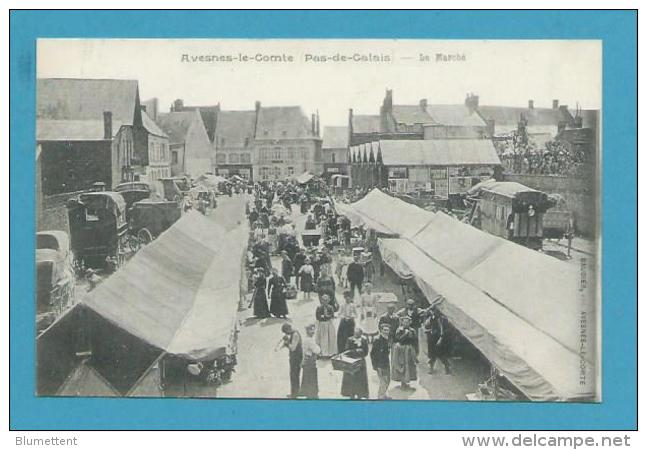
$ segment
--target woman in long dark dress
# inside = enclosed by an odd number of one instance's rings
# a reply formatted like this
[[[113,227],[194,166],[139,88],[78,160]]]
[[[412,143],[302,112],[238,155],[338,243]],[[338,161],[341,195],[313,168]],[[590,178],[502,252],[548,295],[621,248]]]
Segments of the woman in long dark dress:
[[[357,316],[357,308],[354,302],[350,291],[344,291],[343,295],[344,297],[344,303],[341,304],[339,311],[340,320],[338,325],[337,334],[337,345],[339,350],[342,351],[346,346],[349,337],[354,336],[355,323]]]
[[[341,395],[352,399],[369,398],[369,393],[367,371],[365,358],[368,354],[368,339],[363,334],[361,328],[355,328],[353,336],[348,339],[346,346],[346,353],[349,357],[361,359],[360,367],[358,371],[352,374],[344,371],[342,382]]]
[[[258,318],[265,318],[270,316],[270,312],[268,306],[266,292],[266,280],[262,268],[257,268],[254,273],[254,290],[252,299],[253,305],[253,315]]]
[[[286,299],[286,290],[287,284],[283,277],[278,273],[277,269],[272,269],[272,276],[270,277],[268,285],[269,289],[269,294],[271,301],[269,311],[273,316],[285,318],[288,314],[288,309]]]

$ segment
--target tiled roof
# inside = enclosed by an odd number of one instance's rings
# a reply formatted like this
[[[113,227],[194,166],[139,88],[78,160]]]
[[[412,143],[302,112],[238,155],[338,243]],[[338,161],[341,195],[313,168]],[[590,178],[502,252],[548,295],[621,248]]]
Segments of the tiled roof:
[[[380,133],[380,124],[381,120],[379,115],[352,115],[352,123],[353,133],[363,134],[368,133]]]
[[[252,140],[254,137],[254,132],[256,117],[256,111],[220,111],[218,117],[214,137],[215,135],[214,143],[219,147],[245,147],[246,139]],[[221,140],[224,139],[224,144]]]
[[[501,165],[500,161],[492,141],[488,139],[439,139],[435,140],[382,140],[378,143],[384,165],[398,165],[411,166],[428,165],[441,166],[464,165]]]
[[[142,118],[142,123],[144,128],[151,134],[162,137],[168,137],[168,135],[158,127],[158,126],[150,117],[144,110],[141,114]]]
[[[52,79],[37,79],[37,118],[41,119],[66,120],[79,120],[102,121],[104,111],[112,111],[112,121],[132,126],[138,93],[138,82],[134,80],[94,79],[72,79],[52,78]],[[118,130],[113,126],[114,133]]]
[[[89,141],[104,140],[104,125],[103,120],[61,120],[37,119],[36,124],[36,137],[37,141]],[[113,134],[116,134],[121,126],[121,124],[113,121]]]
[[[323,133],[323,141],[322,148],[326,149],[329,148],[345,148],[348,146],[349,138],[348,127],[344,126],[329,126],[324,128]]]
[[[464,105],[428,105],[426,109],[427,112],[436,123],[448,126],[475,127],[482,127],[487,125],[480,115]]]
[[[210,141],[214,142],[213,141],[216,125],[218,118],[220,110],[220,105],[216,105],[212,106],[183,106],[181,110],[182,112],[191,111],[199,111],[204,126]]]
[[[495,126],[500,125],[516,125],[519,121],[522,114],[528,120],[528,126],[545,126],[552,125],[556,126],[563,121],[570,125],[573,123],[573,118],[566,108],[534,108],[499,106],[479,106],[478,110],[482,117],[487,120],[494,120]]]
[[[397,123],[412,124],[431,124],[435,123],[433,118],[418,105],[394,105],[392,109],[392,115]]]
[[[285,106],[283,107],[261,107],[258,115],[256,133],[256,139],[277,139],[314,137],[311,127],[311,122],[306,116],[300,106]]]
[[[182,111],[180,112],[174,111],[167,113],[162,113],[158,114],[157,122],[164,132],[168,135],[171,144],[180,144],[185,143],[187,134],[192,123],[200,118],[197,111]]]

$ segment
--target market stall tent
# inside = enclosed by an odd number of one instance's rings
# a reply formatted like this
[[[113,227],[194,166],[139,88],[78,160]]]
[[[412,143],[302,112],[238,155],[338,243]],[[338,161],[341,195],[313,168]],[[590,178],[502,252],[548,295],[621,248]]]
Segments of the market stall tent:
[[[363,199],[351,204],[338,202],[334,204],[339,213],[348,217],[353,225],[363,225],[368,228],[373,229],[379,233],[404,237],[413,236],[433,219],[435,214],[390,196],[377,189],[373,189]]]
[[[596,323],[594,286],[582,287],[580,272],[576,266],[483,232],[442,213],[431,213],[374,190],[354,204],[336,203],[337,211],[348,216],[352,222],[364,224],[386,236],[378,241],[382,258],[402,278],[413,278],[430,301],[438,295],[445,296],[441,309],[456,328],[468,339],[514,384],[532,400],[594,400],[597,390],[597,364],[595,360]],[[583,314],[589,322],[588,341],[582,349],[580,335]]]
[[[427,298],[433,299],[438,295],[445,297],[437,306],[458,331],[466,338],[511,382],[532,401],[590,400],[595,395],[591,385],[585,387],[580,385],[581,359],[578,354],[563,346],[559,340],[538,328],[531,322],[525,320],[485,292],[465,281],[435,261],[409,241],[402,239],[379,239],[379,245],[384,261],[398,274],[404,277],[412,276]],[[593,369],[588,362],[585,369],[590,373]]]
[[[56,324],[39,338],[39,352],[54,348],[56,352],[75,351],[74,338],[68,335],[81,325],[89,325],[91,337],[91,366],[124,396],[142,380],[146,373],[162,355],[171,355],[193,361],[214,359],[235,350],[236,316],[243,283],[243,266],[248,230],[245,224],[228,231],[196,212],[189,212],[157,239],[141,250],[120,270],[111,276],[88,295],[61,324]],[[47,356],[43,355],[44,370],[43,377],[52,376],[46,373],[48,363]],[[45,394],[51,393],[53,386],[45,385]],[[123,375],[114,375],[121,369]]]

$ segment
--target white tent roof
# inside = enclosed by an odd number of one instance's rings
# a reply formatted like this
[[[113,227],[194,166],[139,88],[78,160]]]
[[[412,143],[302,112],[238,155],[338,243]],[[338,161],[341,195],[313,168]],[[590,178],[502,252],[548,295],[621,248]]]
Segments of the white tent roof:
[[[424,210],[383,193],[378,189],[374,189],[362,199],[352,204],[335,203],[335,206],[341,214],[346,215],[353,223],[362,224],[381,233],[404,237],[410,237],[414,235],[427,225],[434,218],[434,213]]]
[[[168,353],[195,360],[215,358],[226,351],[235,325],[236,313],[241,291],[242,267],[246,244],[247,228],[244,224],[228,232],[197,212],[192,212],[185,215],[158,238],[138,252],[126,266],[98,286],[82,303],[118,327],[146,342]]]
[[[590,385],[580,386],[581,360],[579,354],[564,346],[561,342],[512,310],[498,300],[441,265],[409,241],[404,239],[379,239],[379,246],[384,261],[398,273],[406,276],[413,274],[423,293],[430,299],[442,294],[446,299],[438,305],[450,322],[468,339],[516,386],[532,400],[547,401],[588,398],[595,394]],[[584,361],[588,374],[593,372],[591,364]]]

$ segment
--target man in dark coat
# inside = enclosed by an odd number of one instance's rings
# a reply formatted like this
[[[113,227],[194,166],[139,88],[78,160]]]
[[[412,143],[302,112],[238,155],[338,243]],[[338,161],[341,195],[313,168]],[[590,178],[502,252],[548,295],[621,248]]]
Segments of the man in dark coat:
[[[430,370],[429,373],[433,373],[436,360],[439,359],[444,365],[446,374],[451,374],[451,368],[449,358],[450,346],[448,328],[446,320],[438,311],[436,305],[432,305],[428,310],[426,318],[424,322],[424,328],[427,339],[428,355],[429,360],[428,362]]]
[[[363,285],[364,279],[364,270],[363,266],[359,261],[359,257],[355,256],[352,262],[348,265],[347,270],[347,279],[350,285],[350,289],[351,295],[355,296],[355,289],[357,289],[359,295],[361,293],[361,289]]]
[[[391,368],[390,363],[390,346],[391,341],[389,336],[390,332],[390,324],[384,323],[379,326],[379,336],[374,339],[370,355],[373,368],[377,373],[380,384],[378,390],[378,399],[387,399],[391,398],[386,395],[390,381],[390,372]]]
[[[280,343],[279,349],[284,347],[289,349],[289,367],[291,391],[288,397],[291,398],[296,398],[299,394],[300,389],[301,367],[303,359],[303,349],[301,335],[288,323],[284,323],[281,328],[284,335]]]

